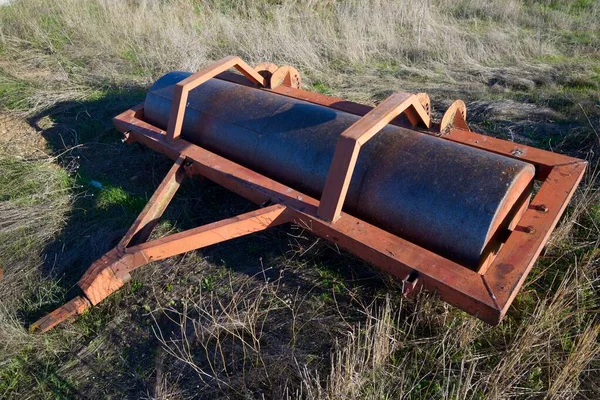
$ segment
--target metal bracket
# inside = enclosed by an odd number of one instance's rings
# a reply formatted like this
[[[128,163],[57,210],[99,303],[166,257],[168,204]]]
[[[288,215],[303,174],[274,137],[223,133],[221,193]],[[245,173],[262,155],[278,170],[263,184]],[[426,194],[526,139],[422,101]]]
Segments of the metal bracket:
[[[278,68],[276,64],[269,62],[258,63],[254,68],[255,70],[269,82],[273,74]]]
[[[402,292],[404,296],[408,297],[412,297],[419,292],[418,288],[419,280],[418,273],[414,272],[409,273],[405,278],[401,280],[402,286]]]
[[[447,133],[450,129],[454,128],[463,130],[470,131],[470,129],[466,121],[467,113],[467,109],[465,103],[461,100],[455,100],[446,111],[443,116],[440,123],[439,129],[439,133],[443,134]]]
[[[421,101],[422,99],[411,93],[397,92],[386,99],[342,133],[337,143],[322,195],[317,215],[327,221],[334,222],[340,218],[342,209],[361,147],[389,123],[400,114],[405,113],[413,125],[417,125],[420,121],[426,128],[430,127],[430,118]]]
[[[268,86],[272,89],[281,86],[292,87],[297,89],[301,89],[301,78],[300,74],[296,68],[289,66],[282,66],[273,72]]]
[[[208,80],[225,71],[231,68],[235,68],[253,83],[265,87],[267,86],[267,80],[254,69],[247,64],[240,58],[236,56],[229,56],[200,71],[199,71],[178,83],[175,87],[174,95],[167,130],[167,138],[171,141],[178,139],[181,133],[187,102],[188,95],[189,91],[195,88]]]

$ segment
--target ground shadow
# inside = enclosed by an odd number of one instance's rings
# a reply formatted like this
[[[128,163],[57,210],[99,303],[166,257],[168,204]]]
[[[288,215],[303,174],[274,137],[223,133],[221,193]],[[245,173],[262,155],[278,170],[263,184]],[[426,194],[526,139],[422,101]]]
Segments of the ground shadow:
[[[74,203],[63,230],[44,250],[44,274],[58,281],[65,294],[63,301],[78,292],[76,283],[91,263],[115,246],[137,216],[172,164],[166,157],[138,145],[129,145],[121,143],[121,134],[114,129],[111,120],[115,115],[144,100],[145,89],[137,86],[108,89],[105,96],[89,101],[60,103],[28,120],[46,140],[52,153],[60,156],[57,160],[72,175],[75,195]],[[279,279],[281,268],[287,268],[284,285],[289,294],[313,295],[328,302],[335,285],[358,288],[368,304],[388,280],[370,269],[364,262],[321,242],[307,232],[299,232],[287,225],[210,247],[198,252],[202,260],[195,263],[194,269],[177,271],[187,282],[196,282],[206,290],[217,269],[256,278],[258,285],[266,278]],[[87,369],[96,379],[77,388],[84,393],[119,393],[135,397],[148,390],[148,382],[155,372],[155,359],[161,346],[153,333],[153,326],[166,331],[172,330],[172,321],[161,317],[157,322],[144,310],[154,301],[156,295],[137,272],[132,275],[134,283],[124,288],[87,314],[78,323],[83,334],[82,350],[93,339],[102,336],[116,352],[104,360],[77,356],[77,368]],[[163,218],[171,230],[186,229],[236,215],[257,208],[252,203],[209,181],[194,178],[185,180]],[[313,352],[326,356],[334,342],[330,336],[315,350],[316,337],[328,334],[313,331],[306,339]],[[30,312],[22,312],[21,317],[28,325],[60,305],[60,301]],[[142,270],[159,271],[164,282],[169,281],[173,260],[146,266]],[[336,301],[340,308],[348,307],[353,300],[347,293],[339,292]],[[115,379],[114,369],[131,372],[135,379]],[[189,289],[189,284],[176,288],[183,292]],[[227,283],[215,278],[214,286]],[[358,314],[347,318],[365,318]]]
[[[111,248],[115,246],[142,209],[172,164],[171,160],[138,144],[130,145],[121,143],[122,135],[112,126],[112,118],[126,109],[143,101],[145,89],[138,86],[108,90],[106,95],[96,100],[79,102],[62,102],[29,119],[29,123],[46,139],[52,153],[62,155],[57,159],[62,166],[72,172],[75,196],[74,205],[62,234],[46,247],[44,273],[61,276],[63,287],[72,287],[90,264]],[[258,207],[245,199],[207,180],[187,179],[163,217],[178,229],[186,229],[253,210]],[[230,265],[241,265],[246,258],[243,252],[233,251],[231,246],[248,248],[251,253],[257,253],[264,237],[260,234],[235,241],[233,245],[214,246],[206,251],[206,255]],[[273,253],[284,254],[290,250],[287,234],[283,234],[275,243],[267,246]]]

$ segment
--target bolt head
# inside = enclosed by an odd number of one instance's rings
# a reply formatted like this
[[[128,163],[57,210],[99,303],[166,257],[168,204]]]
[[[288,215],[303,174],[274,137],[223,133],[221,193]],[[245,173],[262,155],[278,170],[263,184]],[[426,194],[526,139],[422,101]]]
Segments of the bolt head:
[[[541,204],[536,206],[536,209],[541,212],[546,213],[550,210],[549,209],[545,204]]]

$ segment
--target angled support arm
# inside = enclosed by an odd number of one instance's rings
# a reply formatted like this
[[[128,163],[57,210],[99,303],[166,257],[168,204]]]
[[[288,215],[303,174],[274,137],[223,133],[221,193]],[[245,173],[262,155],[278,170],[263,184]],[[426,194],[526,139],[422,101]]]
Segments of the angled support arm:
[[[397,92],[386,99],[342,133],[337,143],[318,209],[317,216],[325,221],[334,222],[340,217],[342,209],[361,147],[384,127],[400,114],[405,113],[414,126],[420,122],[429,128],[430,124],[430,118],[417,95],[403,92]]]
[[[167,140],[172,141],[178,139],[180,136],[187,103],[188,93],[193,89],[222,72],[234,67],[253,83],[265,87],[267,86],[267,80],[254,69],[237,56],[228,56],[215,63],[210,66],[199,71],[176,84],[167,130]]]
[[[116,247],[123,251],[126,247],[140,243],[145,242],[148,238],[175,194],[179,188],[185,176],[185,157],[180,156],[175,162],[138,217]]]
[[[184,156],[180,156],[165,177],[146,206],[118,245],[92,264],[77,283],[82,293],[76,296],[62,306],[40,319],[30,326],[30,331],[45,332],[67,319],[80,315],[112,294],[129,281],[131,272],[151,262],[163,259],[264,230],[290,221],[292,217],[284,204],[276,204],[192,229],[148,241],[151,233],[179,187],[189,168]]]

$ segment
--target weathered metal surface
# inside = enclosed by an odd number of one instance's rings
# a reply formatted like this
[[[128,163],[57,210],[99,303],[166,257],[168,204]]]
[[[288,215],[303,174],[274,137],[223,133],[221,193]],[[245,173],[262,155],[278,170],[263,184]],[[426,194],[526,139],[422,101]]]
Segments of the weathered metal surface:
[[[66,320],[82,314],[92,305],[85,297],[77,296],[72,299],[57,309],[37,321],[29,327],[29,331],[33,333],[43,333],[49,331],[59,324]]]
[[[268,83],[266,78],[251,67],[238,57],[234,56],[229,56],[193,74],[190,74],[185,78],[178,82],[173,89],[173,99],[167,131],[167,135],[171,141],[179,138],[182,129],[183,119],[185,114],[189,91],[220,73],[226,71],[231,68],[235,68],[251,82],[265,88]]]
[[[360,149],[383,128],[396,117],[404,113],[415,125],[421,123],[428,128],[431,124],[429,115],[416,95],[404,92],[396,92],[359,120],[342,133],[338,140],[325,185],[320,201],[318,216],[323,219],[333,222],[339,219],[359,155]]]
[[[501,308],[500,320],[505,315],[510,305],[523,284],[527,276],[566,208],[584,174],[587,162],[581,161],[563,165],[555,165],[543,182],[532,202],[494,261],[493,265],[486,274],[485,278]]]
[[[511,192],[523,181],[530,181],[534,173],[533,167],[528,164],[438,139],[417,132],[388,125],[362,148],[349,188],[344,210],[389,231],[472,268],[477,267],[484,249],[492,234],[491,228],[498,225],[496,219],[515,197]],[[182,137],[314,197],[321,196],[339,135],[358,120],[356,116],[321,106],[212,78],[189,92],[183,124]],[[160,78],[149,91],[145,102],[144,117],[147,122],[165,129],[171,112],[174,85],[191,74],[177,71]]]
[[[515,143],[459,128],[453,129],[447,134],[439,136],[443,139],[524,161],[533,164],[536,168],[536,172],[541,174],[538,178],[544,179],[555,165],[561,165],[573,163],[580,163],[585,161],[563,154],[555,153],[533,147]],[[273,89],[261,89],[272,93],[312,103],[358,116],[362,116],[371,111],[373,107],[366,105],[322,94],[284,86]],[[253,87],[252,83],[242,75],[226,71],[216,76],[219,79],[245,86]],[[431,129],[423,129],[419,126],[411,128],[423,133],[439,135],[441,124],[433,123]],[[403,127],[410,127],[408,122],[396,117],[390,124]],[[142,102],[138,107],[144,107]]]
[[[175,159],[184,153],[193,164],[192,169],[199,174],[258,204],[277,203],[287,205],[295,221],[320,236],[370,262],[401,280],[412,274],[418,277],[416,292],[421,288],[436,291],[443,300],[491,324],[499,323],[510,305],[580,181],[586,166],[584,161],[526,146],[520,146],[539,171],[550,170],[551,176],[544,178],[540,189],[527,208],[525,221],[517,220],[505,244],[484,274],[475,272],[399,237],[391,234],[350,215],[344,213],[337,223],[332,224],[322,220],[316,216],[318,201],[301,193],[218,155],[183,140],[167,142],[164,131],[143,121],[142,107],[122,113],[113,121],[121,132],[130,131],[135,141]],[[460,137],[449,134],[450,140],[463,140],[467,143],[480,139],[482,135],[467,131],[465,135]],[[498,151],[510,156],[512,143],[499,140]],[[526,226],[533,226],[536,231],[531,234],[523,234]],[[293,91],[293,95],[308,96],[308,91]],[[359,112],[368,112],[370,108],[366,107]]]
[[[442,117],[440,123],[439,132],[444,134],[452,128],[462,129],[463,130],[470,131],[470,130],[466,122],[467,111],[465,103],[461,100],[455,100],[451,105],[446,111]]]

